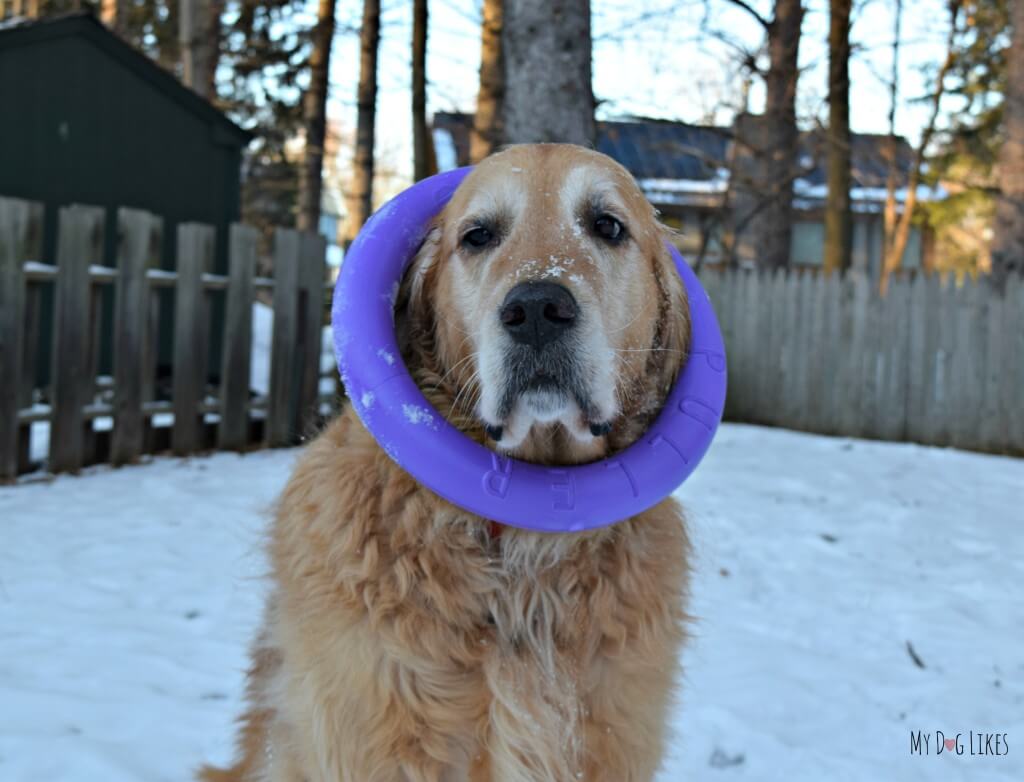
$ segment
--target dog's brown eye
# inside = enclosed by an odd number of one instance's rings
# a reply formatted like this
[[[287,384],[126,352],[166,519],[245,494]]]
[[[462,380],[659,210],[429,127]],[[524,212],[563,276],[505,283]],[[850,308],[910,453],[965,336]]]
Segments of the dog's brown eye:
[[[609,215],[601,215],[594,221],[594,231],[605,240],[612,242],[616,242],[622,239],[624,235],[624,227],[620,221]]]
[[[467,246],[474,248],[481,248],[486,246],[492,242],[494,238],[493,233],[488,229],[484,227],[476,227],[465,234],[462,239],[462,243]]]

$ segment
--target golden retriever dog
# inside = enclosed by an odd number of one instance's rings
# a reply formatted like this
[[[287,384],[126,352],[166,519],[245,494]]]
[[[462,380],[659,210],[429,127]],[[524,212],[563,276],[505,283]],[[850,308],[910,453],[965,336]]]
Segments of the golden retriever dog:
[[[681,510],[672,498],[612,526],[580,533],[546,534],[499,526],[452,505],[417,483],[381,450],[350,407],[307,447],[280,500],[271,534],[272,590],[252,658],[236,764],[228,770],[203,769],[200,779],[218,782],[649,782],[660,765],[685,625],[689,546]],[[469,437],[516,458],[553,466],[593,461],[627,447],[651,424],[685,359],[690,330],[685,290],[664,245],[665,233],[628,171],[604,155],[568,144],[513,145],[484,161],[468,176],[435,222],[404,279],[395,309],[404,360],[430,402]]]

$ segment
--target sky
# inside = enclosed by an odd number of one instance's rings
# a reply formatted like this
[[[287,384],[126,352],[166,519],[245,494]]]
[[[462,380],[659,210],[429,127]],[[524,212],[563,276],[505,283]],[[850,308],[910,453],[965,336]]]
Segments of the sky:
[[[628,116],[644,116],[698,123],[729,123],[742,94],[743,78],[737,64],[737,44],[755,50],[763,38],[763,30],[746,12],[723,0],[592,0],[593,54],[593,85],[600,119]],[[428,48],[428,112],[474,110],[480,57],[480,0],[431,0]],[[376,148],[380,167],[396,171],[400,181],[411,175],[410,61],[411,1],[383,0]],[[851,122],[854,132],[887,133],[895,0],[855,0],[851,39],[855,53],[851,61]],[[944,0],[904,0],[897,131],[916,144],[929,110],[919,99],[930,92],[930,78],[944,56],[948,19]],[[799,118],[806,128],[827,117],[828,0],[808,0],[800,54]],[[349,132],[355,125],[361,3],[341,2],[332,59],[328,114]],[[763,110],[764,88],[757,80],[750,87],[749,110]],[[763,16],[771,16],[771,0],[750,0]],[[956,108],[944,104],[944,114]]]

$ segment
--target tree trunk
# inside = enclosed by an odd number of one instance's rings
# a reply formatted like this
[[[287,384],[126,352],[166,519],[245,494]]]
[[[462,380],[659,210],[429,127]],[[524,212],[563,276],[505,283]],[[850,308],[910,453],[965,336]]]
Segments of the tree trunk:
[[[100,19],[107,27],[116,32],[120,32],[122,23],[122,14],[119,0],[101,0],[100,5]]]
[[[483,11],[480,77],[477,105],[471,134],[470,153],[471,162],[476,163],[490,154],[503,143],[503,119],[505,84],[502,38],[503,14],[503,0],[484,0]]]
[[[40,0],[9,0],[7,4],[0,0],[0,21],[9,16],[12,18],[25,17],[31,19],[37,19],[40,15]],[[79,10],[75,6],[72,10]]]
[[[211,101],[216,95],[215,80],[220,50],[221,26],[220,19],[224,9],[224,0],[179,0],[179,40],[181,52],[182,82],[200,95]],[[105,4],[114,0],[104,0]]]
[[[883,214],[883,239],[881,276],[886,276],[885,266],[889,249],[896,231],[897,213],[896,192],[899,176],[898,140],[896,134],[896,113],[898,102],[899,68],[899,57],[901,40],[902,0],[895,0],[891,79],[889,85],[890,98],[889,117],[889,132],[887,148],[888,166],[886,189],[886,198]]]
[[[349,197],[348,233],[347,240],[351,242],[372,212],[372,201],[374,172],[375,118],[377,87],[377,62],[380,28],[380,0],[364,0],[363,16],[360,38],[361,45],[360,68],[357,102],[358,110],[357,129],[352,182]]]
[[[1010,274],[1024,272],[1024,1],[1010,2],[1010,20],[1012,28],[1012,40],[1007,52],[1006,86],[1003,110],[1003,141],[998,160],[1000,191],[997,199],[993,241],[991,247],[993,283],[1002,288]]]
[[[335,24],[336,0],[319,0],[318,19],[313,32],[313,45],[309,59],[310,82],[303,98],[303,122],[305,133],[303,160],[299,175],[298,210],[296,226],[301,231],[318,231],[322,188],[322,178],[326,124],[326,105],[329,88],[329,67]]]
[[[800,0],[775,0],[774,17],[768,26],[768,41],[770,65],[766,80],[767,89],[765,126],[767,150],[765,190],[768,200],[755,222],[755,242],[759,249],[759,263],[769,269],[789,266],[791,252],[793,183],[797,173],[799,135],[796,124],[796,94],[798,78],[798,55],[804,9]]]
[[[824,267],[827,272],[850,269],[852,254],[852,221],[850,199],[851,171],[851,142],[849,108],[849,68],[850,46],[849,40],[851,0],[830,0],[830,19],[828,164],[827,177],[828,188],[825,219],[825,246]]]
[[[882,296],[886,295],[891,274],[900,267],[905,251],[915,210],[925,154],[934,134],[945,86],[946,77],[955,61],[957,53],[955,48],[957,24],[961,0],[949,0],[948,7],[950,16],[946,47],[946,57],[938,72],[935,91],[931,98],[931,112],[927,123],[923,129],[920,143],[914,152],[914,156],[908,176],[907,193],[902,212],[895,221],[895,227],[886,231],[883,244],[883,259],[878,291]],[[891,205],[895,214],[895,194],[891,173],[886,205],[888,225],[888,210]]]
[[[412,112],[414,155],[414,181],[421,180],[437,172],[433,146],[426,119],[426,57],[428,33],[428,0],[414,0],[412,40]]]
[[[597,139],[591,78],[591,24],[589,0],[507,0],[504,10],[503,36],[505,91],[504,131],[505,141],[511,143],[566,142],[592,147]]]

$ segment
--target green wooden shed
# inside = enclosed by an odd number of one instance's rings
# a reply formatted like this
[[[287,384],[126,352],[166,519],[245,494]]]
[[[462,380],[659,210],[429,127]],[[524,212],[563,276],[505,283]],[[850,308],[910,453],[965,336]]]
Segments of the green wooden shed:
[[[217,227],[216,271],[225,270],[227,226],[240,217],[240,175],[243,150],[252,137],[206,100],[187,88],[172,74],[113,33],[88,12],[45,19],[0,22],[0,195],[40,201],[46,208],[42,261],[54,262],[58,208],[73,203],[97,205],[107,208],[106,263],[114,265],[116,209],[123,206],[147,210],[164,218],[163,268],[173,268],[176,225],[181,222],[203,222]]]

